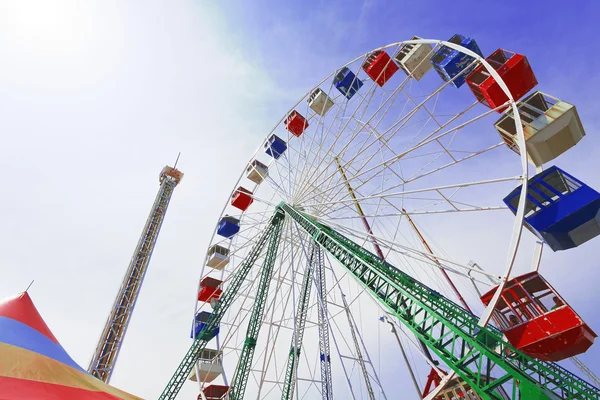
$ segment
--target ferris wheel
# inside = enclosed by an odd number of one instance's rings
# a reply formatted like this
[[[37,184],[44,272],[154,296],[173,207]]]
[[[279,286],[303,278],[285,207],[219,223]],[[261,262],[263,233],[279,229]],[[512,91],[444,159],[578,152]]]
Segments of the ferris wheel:
[[[191,348],[160,398],[174,398],[185,381],[196,381],[202,399],[287,399],[506,398],[600,398],[600,390],[554,363],[587,351],[596,335],[540,273],[543,246],[558,251],[578,247],[599,234],[600,194],[551,162],[578,143],[585,133],[574,105],[535,89],[538,82],[526,57],[500,48],[485,59],[475,40],[456,34],[447,41],[415,38],[376,49],[347,63],[310,89],[277,123],[243,169],[216,224],[194,299]],[[415,388],[397,383],[402,374],[412,377]],[[397,336],[389,335],[387,321]]]

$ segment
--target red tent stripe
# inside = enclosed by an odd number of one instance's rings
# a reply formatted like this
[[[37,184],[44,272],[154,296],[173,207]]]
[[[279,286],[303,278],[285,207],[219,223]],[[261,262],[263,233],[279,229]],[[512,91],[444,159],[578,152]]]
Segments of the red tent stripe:
[[[0,343],[0,377],[5,378],[17,379],[32,383],[43,383],[53,385],[52,388],[59,390],[64,390],[59,387],[62,386],[85,390],[93,392],[103,392],[108,393],[118,398],[132,400],[138,398],[113,387],[103,382],[84,371],[73,368],[51,358],[46,357],[38,353],[26,350],[22,348]],[[17,400],[22,400],[19,396],[11,398]],[[0,393],[2,393],[2,386],[0,386]]]
[[[36,309],[28,294],[26,292],[0,302],[0,316],[6,317],[20,322],[36,330],[54,342],[58,344],[58,340],[54,336]]]
[[[67,399],[88,400],[120,400],[120,398],[104,392],[99,392],[66,386],[23,379],[14,378],[0,377],[0,400],[38,400],[42,399],[47,400],[63,400]]]

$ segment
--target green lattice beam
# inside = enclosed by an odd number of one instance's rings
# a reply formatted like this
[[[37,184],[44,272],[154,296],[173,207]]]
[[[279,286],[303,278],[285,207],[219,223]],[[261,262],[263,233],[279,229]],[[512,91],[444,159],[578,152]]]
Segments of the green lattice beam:
[[[497,386],[512,387],[512,399],[600,399],[600,390],[556,364],[533,359],[502,340],[502,332],[491,326],[482,328],[477,325],[478,318],[439,293],[412,278],[332,229],[318,222],[287,204],[282,202],[279,207],[344,267],[386,308],[393,314],[484,399],[501,399]]]
[[[259,236],[257,241],[241,264],[237,267],[236,272],[228,283],[213,311],[211,318],[207,321],[205,326],[199,333],[170,380],[158,400],[174,400],[191,372],[201,353],[207,345],[208,341],[204,339],[206,333],[211,331],[218,327],[222,318],[235,299],[239,289],[253,266],[260,255],[269,237],[279,239],[282,224],[284,219],[284,214],[278,210],[268,223],[266,228]]]

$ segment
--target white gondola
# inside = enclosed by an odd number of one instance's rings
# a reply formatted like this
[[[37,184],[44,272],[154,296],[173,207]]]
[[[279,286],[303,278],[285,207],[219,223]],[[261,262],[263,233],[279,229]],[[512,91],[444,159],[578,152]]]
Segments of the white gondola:
[[[264,164],[257,160],[253,160],[247,168],[247,178],[255,183],[260,184],[263,180],[267,178],[268,174],[268,167]]]
[[[229,250],[222,246],[218,245],[214,245],[209,248],[207,255],[207,260],[206,265],[210,267],[218,270],[222,270],[229,262]]]
[[[520,117],[522,121],[528,158],[533,165],[539,166],[557,157],[575,145],[586,135],[575,106],[539,91],[537,91],[517,104]],[[508,110],[495,124],[495,127],[510,149],[520,154],[512,110]]]
[[[196,368],[193,369],[188,377],[188,379],[195,382],[199,381],[205,383],[211,382],[223,373],[222,356],[218,350],[210,349],[204,349],[201,353],[200,357],[198,361],[199,379],[196,372]]]
[[[437,399],[449,400],[458,399],[464,399],[475,400],[480,398],[475,391],[467,386],[463,381],[458,378],[455,378],[448,383],[445,388],[440,391]]]
[[[430,61],[430,58],[433,53],[433,47],[429,44],[405,44],[400,47],[399,51],[394,58],[404,72],[408,75],[412,74],[415,80],[419,81],[433,66]],[[414,36],[411,40],[421,39],[420,37]]]
[[[322,90],[320,88],[316,88],[311,94],[308,100],[308,104],[311,109],[320,116],[324,116],[331,108],[334,104],[333,100]]]

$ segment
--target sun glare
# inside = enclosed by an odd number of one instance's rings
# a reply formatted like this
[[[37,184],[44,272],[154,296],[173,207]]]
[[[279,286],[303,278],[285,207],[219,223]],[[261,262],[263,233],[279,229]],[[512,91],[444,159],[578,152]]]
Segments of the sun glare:
[[[56,55],[81,51],[84,45],[89,32],[89,25],[92,14],[85,1],[67,0],[7,0],[0,3],[0,33],[2,30],[10,42],[22,51],[49,53]]]

